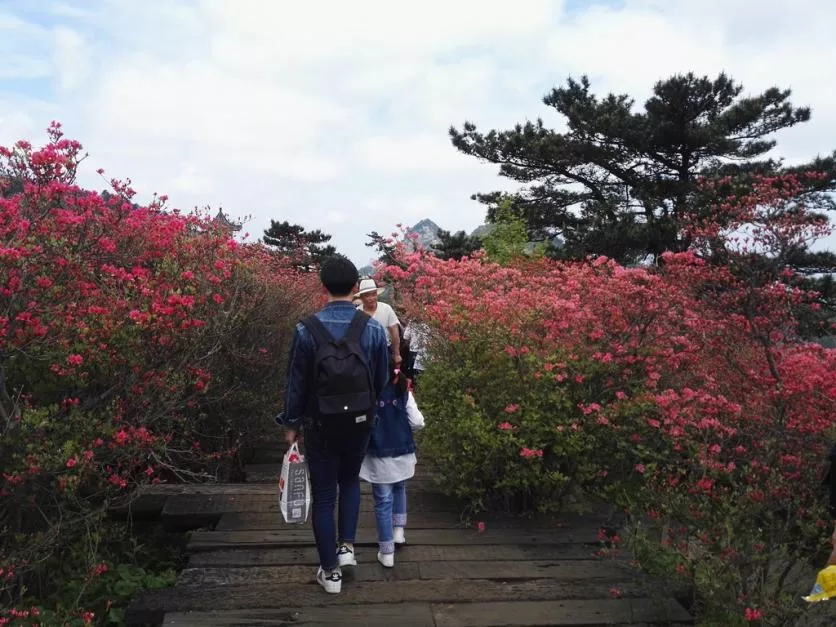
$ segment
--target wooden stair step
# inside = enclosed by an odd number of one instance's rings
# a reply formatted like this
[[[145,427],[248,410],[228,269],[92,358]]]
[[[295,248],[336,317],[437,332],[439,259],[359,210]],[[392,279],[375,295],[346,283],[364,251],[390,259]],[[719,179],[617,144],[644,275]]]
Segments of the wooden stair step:
[[[434,625],[433,608],[427,603],[394,603],[390,604],[323,607],[312,607],[281,609],[207,611],[172,613],[164,615],[163,627],[240,627],[258,626],[283,627],[294,624],[309,626],[316,625],[362,625],[368,627],[425,627]]]
[[[691,619],[675,601],[639,598],[635,599],[618,599],[444,604],[406,603],[257,610],[241,610],[166,614],[164,627],[225,627],[239,625],[270,625],[275,626],[291,624],[318,625],[344,625],[361,624],[370,627],[424,627],[428,626],[445,627],[545,626],[576,627],[596,625],[684,625],[693,623]]]
[[[286,607],[290,599],[297,608],[367,604],[371,605],[401,603],[431,603],[440,604],[531,601],[556,601],[594,599],[600,602],[611,598],[611,588],[617,585],[624,598],[656,597],[660,591],[656,586],[630,579],[623,581],[557,581],[550,579],[537,579],[513,581],[501,581],[486,579],[468,579],[452,582],[448,580],[402,580],[395,584],[385,581],[361,581],[354,583],[346,582],[340,595],[327,595],[313,580],[314,572],[312,568],[307,583],[256,584],[217,586],[177,586],[165,589],[144,591],[137,596],[126,611],[126,623],[134,625],[160,623],[166,613],[212,609],[216,611],[245,609],[251,611]]]
[[[458,561],[462,562],[479,561],[489,558],[494,561],[554,560],[572,561],[593,559],[597,547],[580,544],[538,546],[505,544],[491,545],[450,545],[442,546],[410,544],[408,535],[408,545],[398,548],[396,558],[398,564],[413,562],[444,561]],[[195,553],[190,556],[188,566],[192,568],[210,567],[225,568],[260,566],[306,565],[315,566],[319,564],[318,554],[314,546],[296,546],[280,548],[229,548]],[[375,560],[374,552],[360,548],[357,553],[362,561]],[[626,561],[630,559],[629,554],[622,553],[620,558]],[[368,552],[369,558],[363,557]]]
[[[280,510],[272,513],[232,512],[223,514],[215,526],[215,531],[254,531],[296,529],[300,528],[300,524],[287,524],[281,516]],[[452,512],[419,512],[408,516],[409,529],[439,529],[443,528],[452,529],[464,529],[468,526],[458,515]],[[358,522],[360,527],[375,527],[374,513],[371,509],[361,510]]]
[[[485,545],[516,544],[541,546],[553,544],[580,544],[593,545],[598,543],[597,531],[590,529],[564,530],[549,530],[545,532],[530,532],[523,530],[513,529],[482,533],[464,529],[416,529],[410,531],[408,539],[411,545]],[[191,551],[202,551],[240,547],[261,547],[265,548],[286,546],[297,547],[315,544],[311,528],[302,527],[294,529],[251,531],[201,531],[193,532],[186,548]],[[377,529],[360,527],[355,541],[358,546],[377,545]]]
[[[572,527],[581,527],[598,528],[615,524],[620,521],[610,519],[606,514],[569,515],[558,518],[549,516],[540,516],[529,518],[485,516],[464,518],[456,512],[433,511],[410,512],[408,516],[408,528],[413,529],[436,528],[476,528],[480,521],[487,530],[511,529],[542,530]],[[274,512],[229,512],[222,514],[214,528],[219,531],[272,530],[298,527],[285,523],[278,509]],[[360,525],[374,526],[374,510],[361,508],[360,517]]]
[[[672,599],[637,598],[633,599],[607,599],[525,602],[472,603],[433,605],[432,609],[435,627],[485,627],[508,626],[559,626],[638,625],[680,625],[691,624],[693,620],[680,604]]]
[[[281,473],[282,463],[281,461],[249,464],[244,468],[247,483],[268,483],[277,481]],[[440,476],[427,468],[426,465],[419,463],[416,467],[415,476],[409,480],[409,485],[422,484],[432,485]]]
[[[538,579],[550,579],[556,582],[588,580],[627,580],[637,574],[625,564],[619,562],[590,560],[578,561],[546,560],[528,561],[493,561],[489,551],[485,551],[484,561],[398,562],[396,568],[387,569],[377,564],[372,550],[358,555],[360,566],[352,570],[353,580],[358,581],[449,580],[491,579],[504,581]],[[231,568],[223,567],[187,568],[181,574],[178,585],[189,586],[222,586],[254,584],[289,584],[310,579],[314,570],[306,565]]]

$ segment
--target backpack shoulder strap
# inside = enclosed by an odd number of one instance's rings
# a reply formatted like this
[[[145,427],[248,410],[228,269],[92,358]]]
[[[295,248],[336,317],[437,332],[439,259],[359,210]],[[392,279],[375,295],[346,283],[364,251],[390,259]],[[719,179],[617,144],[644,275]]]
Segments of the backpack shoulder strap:
[[[345,342],[359,342],[366,327],[371,317],[364,312],[358,310],[355,314],[347,330],[345,337]]]
[[[317,346],[321,347],[329,343],[333,342],[333,338],[327,329],[318,318],[316,315],[311,315],[301,320],[301,322],[309,331],[313,336],[316,342]]]

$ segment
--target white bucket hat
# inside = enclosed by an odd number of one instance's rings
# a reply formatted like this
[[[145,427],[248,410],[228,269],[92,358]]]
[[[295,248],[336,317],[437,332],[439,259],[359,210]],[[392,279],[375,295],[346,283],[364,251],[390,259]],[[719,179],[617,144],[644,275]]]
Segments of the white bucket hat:
[[[379,287],[375,283],[374,279],[369,278],[363,279],[360,282],[358,291],[354,294],[352,298],[356,298],[363,294],[364,294],[376,291],[378,295],[383,292],[385,288]]]

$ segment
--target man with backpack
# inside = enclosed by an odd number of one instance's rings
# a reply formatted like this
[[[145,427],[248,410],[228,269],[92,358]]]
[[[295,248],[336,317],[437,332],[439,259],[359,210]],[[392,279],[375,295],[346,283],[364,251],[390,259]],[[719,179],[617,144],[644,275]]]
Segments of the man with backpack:
[[[285,394],[285,410],[276,419],[286,427],[288,444],[296,441],[300,427],[304,430],[306,460],[308,464],[312,490],[312,523],[320,561],[317,582],[329,593],[340,593],[343,566],[355,566],[354,544],[359,515],[360,497],[359,472],[366,452],[378,396],[388,381],[389,361],[386,332],[381,325],[352,304],[351,295],[359,279],[358,271],[352,262],[343,257],[333,257],[322,264],[320,278],[330,300],[325,307],[296,326],[290,355]],[[335,527],[334,510],[339,500],[338,523]]]

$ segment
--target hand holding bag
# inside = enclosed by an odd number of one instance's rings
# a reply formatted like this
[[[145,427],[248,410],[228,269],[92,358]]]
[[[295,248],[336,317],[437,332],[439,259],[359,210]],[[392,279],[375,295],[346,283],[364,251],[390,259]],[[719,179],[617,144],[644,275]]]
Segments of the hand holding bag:
[[[294,442],[289,448],[284,456],[281,475],[279,481],[279,490],[280,508],[285,522],[289,524],[301,524],[306,523],[310,512],[311,498],[311,490],[307,463],[304,457],[299,451],[298,444]]]

